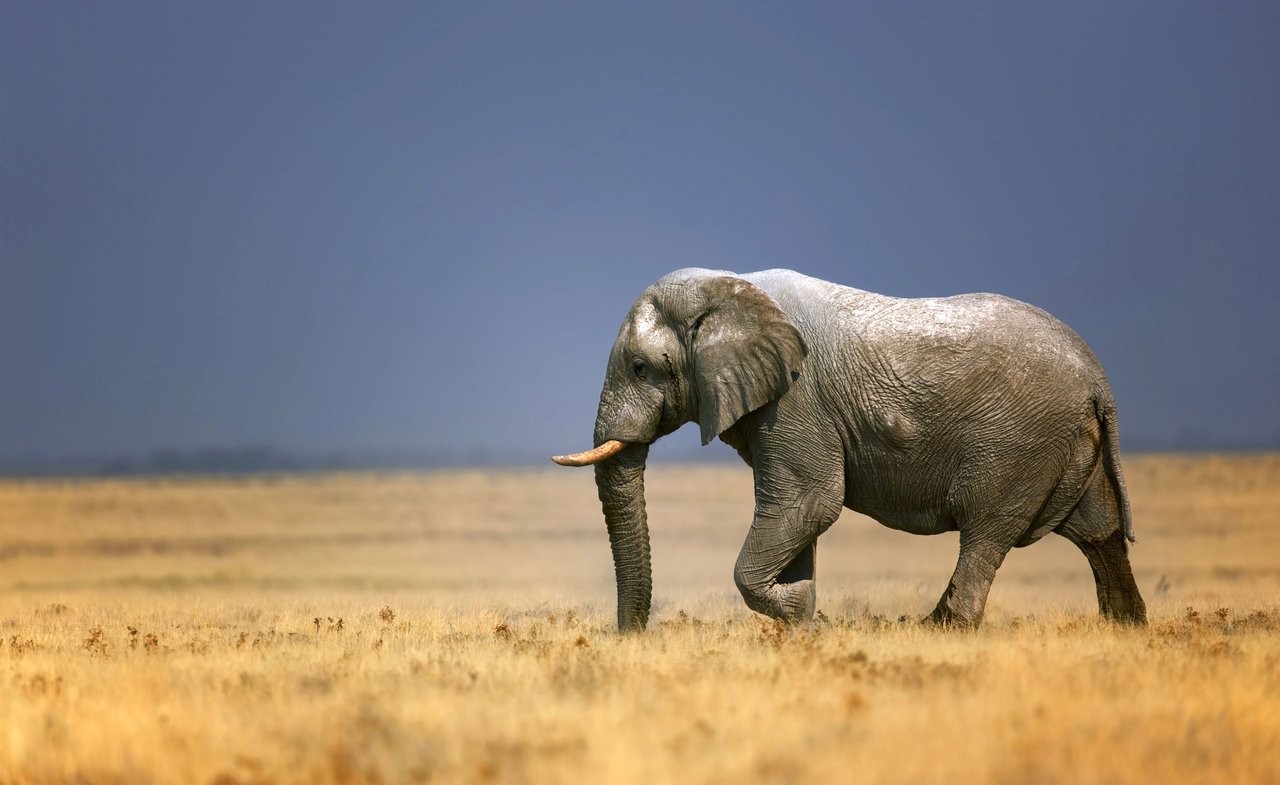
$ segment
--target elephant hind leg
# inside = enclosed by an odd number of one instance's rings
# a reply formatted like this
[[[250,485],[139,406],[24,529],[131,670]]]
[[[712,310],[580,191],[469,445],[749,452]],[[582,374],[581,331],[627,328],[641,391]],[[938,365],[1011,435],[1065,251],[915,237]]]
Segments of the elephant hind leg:
[[[1077,541],[1066,535],[1084,553],[1090,564],[1095,580],[1100,614],[1109,619],[1120,623],[1142,625],[1147,623],[1145,603],[1138,590],[1127,554],[1127,544],[1122,531],[1117,530],[1104,540],[1097,542],[1082,540]]]
[[[1138,625],[1146,624],[1146,607],[1136,584],[1128,556],[1128,545],[1119,519],[1118,508],[1109,482],[1100,476],[1088,489],[1077,507],[1057,531],[1078,547],[1088,560],[1095,579],[1100,615],[1117,622]]]
[[[1010,537],[1007,542],[986,540],[975,541],[966,537],[962,530],[960,552],[957,565],[947,587],[934,610],[923,622],[945,627],[974,628],[981,623],[991,585],[998,569],[1014,543]]]

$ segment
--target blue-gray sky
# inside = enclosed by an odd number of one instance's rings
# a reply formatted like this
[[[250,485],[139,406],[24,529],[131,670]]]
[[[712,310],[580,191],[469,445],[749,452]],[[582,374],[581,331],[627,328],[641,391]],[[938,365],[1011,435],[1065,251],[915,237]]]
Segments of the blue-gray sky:
[[[1137,446],[1280,445],[1280,5],[1273,3],[405,3],[36,3],[7,3],[0,12],[0,456],[100,455],[172,446],[267,444],[294,451],[395,449],[481,455],[515,443],[522,459],[587,445],[606,356],[624,312],[642,288],[673,268],[695,265],[746,271],[778,266],[897,296],[996,290],[1041,305],[1070,323],[1094,346],[1114,382],[1124,443]],[[690,449],[698,440],[687,428],[668,440]]]

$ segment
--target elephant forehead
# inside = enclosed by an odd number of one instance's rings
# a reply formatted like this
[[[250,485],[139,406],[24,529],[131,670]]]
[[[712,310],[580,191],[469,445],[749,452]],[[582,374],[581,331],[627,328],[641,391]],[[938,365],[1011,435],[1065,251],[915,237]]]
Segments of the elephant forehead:
[[[636,304],[631,321],[631,338],[640,341],[653,340],[659,337],[659,332],[662,328],[661,317],[654,303],[647,300],[642,300]]]

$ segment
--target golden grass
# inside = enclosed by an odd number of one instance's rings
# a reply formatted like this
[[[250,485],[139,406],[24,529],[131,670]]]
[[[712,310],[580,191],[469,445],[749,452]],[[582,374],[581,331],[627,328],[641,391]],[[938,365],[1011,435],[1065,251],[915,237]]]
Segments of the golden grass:
[[[773,782],[1010,783],[1280,782],[1280,457],[1276,456],[1136,457],[1127,462],[1139,540],[1132,559],[1154,623],[1143,630],[1099,624],[1087,562],[1067,543],[1056,537],[1012,554],[996,580],[985,626],[976,633],[942,633],[909,621],[933,607],[954,562],[955,537],[924,538],[895,533],[848,513],[820,542],[819,623],[789,630],[744,610],[729,575],[751,511],[750,474],[744,467],[654,467],[649,478],[655,566],[655,611],[649,632],[623,638],[613,632],[611,563],[589,472],[464,472],[250,479],[0,483],[0,784],[19,783]]]

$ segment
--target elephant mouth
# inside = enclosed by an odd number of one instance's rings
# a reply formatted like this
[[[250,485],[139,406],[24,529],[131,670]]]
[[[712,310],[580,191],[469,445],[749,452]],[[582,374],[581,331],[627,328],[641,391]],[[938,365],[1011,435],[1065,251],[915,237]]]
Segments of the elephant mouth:
[[[596,464],[615,455],[627,446],[626,442],[615,440],[609,440],[591,450],[574,454],[556,456],[552,457],[553,462],[565,466],[578,467]]]

